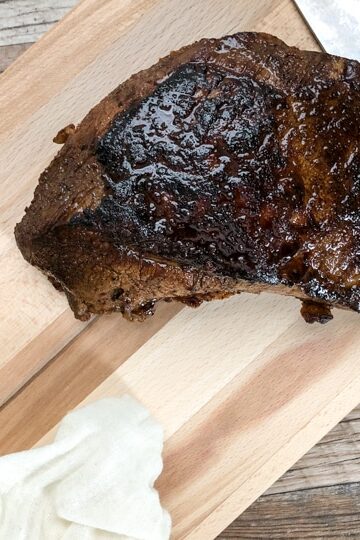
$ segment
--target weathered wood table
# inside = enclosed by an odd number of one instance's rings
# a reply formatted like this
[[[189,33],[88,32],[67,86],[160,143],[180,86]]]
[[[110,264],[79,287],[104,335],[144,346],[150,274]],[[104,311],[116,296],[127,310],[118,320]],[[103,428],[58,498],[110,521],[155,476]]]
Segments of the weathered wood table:
[[[271,539],[292,538],[296,539],[315,538],[360,538],[360,405],[336,427],[231,525],[219,538],[224,539]],[[0,0],[0,71],[2,71],[69,10],[78,0]],[[26,402],[26,392],[30,390],[25,388],[10,404],[9,413],[16,408],[16,400]]]

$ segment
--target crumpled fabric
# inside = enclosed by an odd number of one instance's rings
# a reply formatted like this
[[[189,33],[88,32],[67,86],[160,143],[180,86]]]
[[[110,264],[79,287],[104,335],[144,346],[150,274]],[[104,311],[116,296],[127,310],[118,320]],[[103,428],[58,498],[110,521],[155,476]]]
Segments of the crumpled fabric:
[[[143,406],[128,395],[118,398],[106,398],[69,413],[60,423],[54,442],[50,445],[0,457],[0,538],[11,540],[96,540],[169,540],[171,525],[170,515],[161,507],[158,493],[153,486],[162,469],[163,430]]]

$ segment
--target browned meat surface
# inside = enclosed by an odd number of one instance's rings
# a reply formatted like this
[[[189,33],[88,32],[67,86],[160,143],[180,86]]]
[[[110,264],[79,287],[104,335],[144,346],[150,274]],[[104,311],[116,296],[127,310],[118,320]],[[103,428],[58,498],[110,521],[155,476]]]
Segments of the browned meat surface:
[[[175,299],[197,307],[204,299],[223,298],[241,291],[258,292],[265,290],[293,295],[305,300],[301,313],[308,322],[329,320],[334,305],[360,311],[360,66],[357,62],[320,53],[300,51],[267,34],[241,33],[219,39],[205,39],[169,55],[151,68],[129,78],[93,109],[75,130],[72,125],[59,134],[57,140],[67,142],[41,177],[32,204],[14,233],[25,259],[45,272],[56,286],[64,290],[77,318],[86,319],[92,313],[119,311],[129,318],[143,318],[154,311],[156,301]]]

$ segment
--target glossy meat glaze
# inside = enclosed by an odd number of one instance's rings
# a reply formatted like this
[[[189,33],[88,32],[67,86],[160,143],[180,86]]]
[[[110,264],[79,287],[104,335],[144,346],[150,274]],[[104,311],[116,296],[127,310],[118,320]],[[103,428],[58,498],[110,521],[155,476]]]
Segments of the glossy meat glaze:
[[[301,312],[306,320],[325,322],[331,317],[329,306],[338,305],[360,311],[360,68],[358,62],[288,47],[276,38],[264,34],[242,33],[216,40],[203,40],[169,56],[148,70],[131,78],[101,102],[70,135],[61,152],[42,176],[30,209],[15,233],[24,256],[47,273],[56,284],[66,292],[76,315],[84,319],[92,312],[119,310],[129,318],[142,318],[151,312],[159,299],[178,299],[191,305],[245,290],[256,292],[268,289],[306,299]]]

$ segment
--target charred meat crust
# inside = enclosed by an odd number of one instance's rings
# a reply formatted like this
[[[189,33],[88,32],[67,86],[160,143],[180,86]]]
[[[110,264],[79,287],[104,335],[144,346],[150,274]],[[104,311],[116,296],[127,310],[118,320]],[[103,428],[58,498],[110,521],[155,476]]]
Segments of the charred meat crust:
[[[130,78],[95,107],[77,128],[63,131],[67,142],[41,177],[32,204],[14,233],[24,257],[51,277],[66,293],[76,316],[85,320],[91,314],[117,310],[129,318],[141,319],[153,313],[156,301],[174,299],[197,307],[204,299],[223,298],[242,291],[258,292],[268,290],[305,299],[302,310],[305,320],[325,322],[331,318],[330,307],[339,306],[359,311],[360,195],[360,65],[355,61],[289,47],[275,37],[264,34],[241,33],[219,39],[204,39],[162,59],[156,65]]]

